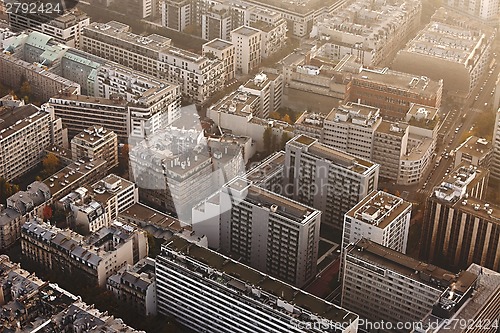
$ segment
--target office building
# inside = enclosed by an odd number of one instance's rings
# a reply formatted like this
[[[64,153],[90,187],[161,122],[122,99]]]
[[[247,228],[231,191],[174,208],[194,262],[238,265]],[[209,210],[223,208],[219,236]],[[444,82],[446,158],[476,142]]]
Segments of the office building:
[[[491,169],[491,177],[497,181],[500,181],[500,107],[496,114],[495,125],[494,123],[493,144],[492,159],[491,166],[490,171]]]
[[[294,124],[294,135],[304,134],[305,135],[319,140],[323,143],[324,122],[327,115],[320,113],[313,113],[306,110],[298,117]]]
[[[123,302],[135,310],[139,314],[143,316],[155,316],[157,313],[157,305],[155,273],[155,260],[151,258],[147,257],[142,259],[133,266],[124,267],[115,274],[110,276],[107,280],[106,289],[112,292],[119,302]]]
[[[162,245],[162,252],[156,259],[156,270],[158,313],[173,316],[178,322],[195,331],[238,333],[250,330],[254,332],[303,332],[306,326],[310,332],[346,332],[353,333],[357,331],[358,316],[353,313],[250,268],[234,260],[207,249],[197,246],[175,236],[172,240]],[[317,328],[322,322],[325,326]]]
[[[486,186],[488,175],[487,170],[471,166],[466,167],[462,165],[448,176],[441,185],[437,186],[431,196],[427,199],[424,216],[424,223],[421,241],[421,255],[425,260],[455,269],[464,269],[473,263],[495,270],[500,270],[500,228],[499,219],[500,207],[490,204],[482,199]]]
[[[344,214],[354,207],[357,203],[378,187],[379,165],[365,159],[351,155],[321,143],[317,140],[303,135],[299,135],[287,142],[285,150],[285,162],[284,183],[287,189],[285,194],[302,203],[322,211],[322,223],[326,223],[338,230],[343,230]]]
[[[108,170],[118,166],[118,148],[117,135],[112,131],[107,130],[103,127],[93,126],[86,129],[71,140],[71,151],[73,160],[77,160],[83,157],[86,157],[90,159],[102,159],[106,161]]]
[[[41,109],[32,104],[24,105],[23,101],[14,106],[0,106],[0,176],[8,181],[20,177],[40,163],[45,155],[45,149],[54,144],[59,145],[63,145],[63,131],[61,119],[57,118],[53,111],[48,110],[44,108]]]
[[[484,168],[489,168],[491,164],[492,151],[492,147],[491,143],[485,139],[474,136],[470,136],[459,146],[454,149],[454,168],[458,167],[459,164],[463,163],[470,164],[476,166],[480,166]]]
[[[464,0],[448,0],[443,3],[448,9],[455,10],[461,14],[464,14],[470,17],[484,21],[486,23],[493,25],[498,25],[499,21],[500,9],[500,2],[497,0],[480,0],[476,1]]]
[[[487,72],[491,59],[492,45],[495,38],[496,30],[492,28],[481,24],[473,19],[469,19],[453,11],[440,8],[433,15],[431,21],[424,29],[420,31],[414,39],[408,43],[406,47],[398,52],[393,64],[393,68],[420,76],[426,76],[432,79],[444,81],[444,88],[450,95],[460,99],[465,99],[469,97],[477,86],[483,79],[483,74]]]
[[[249,73],[260,65],[262,57],[262,35],[260,30],[247,26],[243,26],[231,31],[231,41],[235,48],[236,72],[245,75]]]
[[[489,332],[493,333],[498,331],[498,305],[500,301],[500,273],[491,270],[476,264],[471,264],[467,269],[468,272],[478,275],[473,295],[466,293],[462,290],[451,287],[444,291],[433,307],[432,311],[425,317],[422,320],[413,332],[418,333],[429,333],[446,332],[461,333],[479,330],[485,332]],[[462,325],[451,326],[449,321],[456,321]]]
[[[369,3],[362,1],[354,1],[334,12],[319,19],[313,30],[313,34],[326,43],[323,47],[322,54],[331,59],[340,60],[347,54],[353,54],[359,63],[367,66],[388,65],[388,62],[406,42],[418,28],[422,7],[421,3],[412,1],[402,1]]]
[[[373,156],[372,152],[373,150],[375,132],[382,121],[379,109],[371,106],[351,102],[347,102],[335,108],[324,118],[321,142],[344,152],[370,160]]]
[[[2,300],[0,304],[0,325],[4,332],[36,332],[45,333],[61,331],[65,332],[70,331],[87,332],[91,333],[104,332],[142,333],[124,324],[122,320],[101,312],[92,305],[88,305],[82,301],[80,296],[76,296],[54,284],[39,279],[36,275],[21,268],[19,264],[11,262],[8,256],[2,255],[0,259],[0,276]]]
[[[321,215],[319,211],[254,185],[244,178],[236,178],[223,186],[220,192],[209,198],[193,209],[193,228],[199,234],[207,234],[210,248],[219,249],[224,253],[240,258],[242,262],[256,269],[296,286],[301,287],[313,279],[316,273],[316,267]]]
[[[348,244],[354,243],[363,238],[402,253],[406,253],[411,214],[412,204],[398,197],[382,191],[373,191],[358,204],[345,214],[342,248],[346,248]]]
[[[224,82],[227,83],[232,81],[235,77],[235,49],[234,45],[230,42],[217,38],[206,43],[202,45],[202,51],[203,55],[209,58],[214,57],[221,61],[223,64]]]
[[[69,277],[78,278],[93,286],[105,287],[107,278],[115,273],[121,268],[129,264],[133,265],[148,255],[148,242],[146,233],[131,226],[116,222],[111,226],[102,228],[88,236],[84,237],[67,229],[63,230],[40,221],[32,220],[27,222],[22,226],[21,239],[21,247],[23,255],[52,271],[62,273]]]
[[[357,243],[349,245],[345,251],[344,260],[342,295],[342,306],[359,314],[360,317],[372,322],[379,322],[383,321],[392,323],[393,330],[387,329],[387,324],[382,327],[381,332],[407,332],[412,330],[412,324],[420,320],[431,310],[443,292],[449,288],[454,288],[459,293],[468,294],[472,293],[478,275],[466,271],[456,274],[436,266],[416,260],[401,253],[365,239],[361,239]],[[406,326],[397,327],[397,323],[401,323]],[[369,322],[364,329],[370,330]]]
[[[129,26],[119,22],[111,21],[107,23],[93,23],[84,29],[82,37],[82,49],[87,52],[116,62],[144,73],[167,81],[171,84],[178,85],[183,96],[189,100],[199,104],[205,102],[216,92],[222,88],[223,82],[221,76],[224,70],[222,62],[217,59],[212,59],[172,46],[169,38],[154,34],[147,36],[133,35]]]
[[[58,42],[68,46],[78,48],[80,47],[80,40],[83,28],[90,24],[90,19],[87,14],[77,9],[67,10],[63,15],[48,13],[42,13],[38,12],[34,13],[30,13],[11,11],[8,13],[10,26],[15,31],[37,31],[56,39]]]

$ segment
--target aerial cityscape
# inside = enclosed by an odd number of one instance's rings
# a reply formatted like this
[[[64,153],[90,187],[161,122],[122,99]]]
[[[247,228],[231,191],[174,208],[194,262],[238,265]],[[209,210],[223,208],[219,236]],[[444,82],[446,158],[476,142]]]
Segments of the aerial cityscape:
[[[500,0],[0,0],[0,333],[500,333],[500,23]]]

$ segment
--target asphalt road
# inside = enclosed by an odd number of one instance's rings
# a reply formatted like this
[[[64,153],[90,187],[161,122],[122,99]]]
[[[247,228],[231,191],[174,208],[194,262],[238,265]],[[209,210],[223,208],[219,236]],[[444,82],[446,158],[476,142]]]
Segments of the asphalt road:
[[[487,73],[484,78],[483,84],[479,85],[469,99],[465,102],[461,108],[447,110],[445,105],[442,111],[442,115],[446,115],[445,121],[439,131],[439,137],[438,146],[436,150],[437,154],[435,161],[437,161],[441,155],[440,163],[436,165],[427,172],[426,177],[423,177],[423,183],[418,191],[429,194],[433,186],[439,183],[445,175],[447,171],[453,169],[454,158],[442,156],[444,153],[448,153],[460,145],[463,138],[470,134],[472,128],[481,112],[486,110],[491,107],[493,96],[492,92],[495,87],[496,80],[500,71],[500,66],[496,66],[491,74]],[[497,45],[497,56],[500,49]],[[459,128],[458,133],[454,132]],[[498,62],[500,58],[496,58]]]

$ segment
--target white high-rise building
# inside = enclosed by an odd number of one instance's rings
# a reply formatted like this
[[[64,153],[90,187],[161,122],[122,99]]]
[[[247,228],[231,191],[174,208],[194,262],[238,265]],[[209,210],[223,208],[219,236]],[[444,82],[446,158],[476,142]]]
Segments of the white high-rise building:
[[[449,7],[456,10],[487,22],[498,23],[500,12],[500,0],[448,0],[444,3]]]
[[[236,178],[223,186],[221,192],[210,198],[193,209],[193,229],[199,234],[207,234],[210,248],[219,248],[222,252],[239,257],[243,263],[293,285],[300,287],[313,279],[316,273],[316,264],[318,257],[318,247],[321,215],[319,211],[254,185],[249,181],[243,178]]]
[[[379,165],[370,161],[341,151],[324,144],[319,143],[318,140],[304,135],[299,135],[287,142],[285,150],[284,194],[304,204],[315,208],[323,212],[321,222],[326,223],[339,230],[343,229],[344,214],[352,208],[372,191],[377,189],[379,169]]]
[[[343,248],[349,244],[356,242],[362,238],[365,238],[399,252],[406,253],[408,235],[410,223],[412,204],[398,197],[382,191],[373,191],[350,211],[346,213],[344,219]]]
[[[353,333],[357,332],[358,318],[356,314],[271,277],[211,250],[196,245],[178,237],[174,237],[162,245],[162,253],[156,257],[157,309],[160,314],[173,316],[178,322],[196,332],[219,333],[297,333],[301,332],[320,333],[324,332]]]
[[[262,51],[261,53],[262,34],[260,30],[247,26],[243,26],[236,29],[231,32],[231,43],[235,46],[236,62],[236,71],[242,74],[249,74],[253,69],[257,68],[261,61]]]

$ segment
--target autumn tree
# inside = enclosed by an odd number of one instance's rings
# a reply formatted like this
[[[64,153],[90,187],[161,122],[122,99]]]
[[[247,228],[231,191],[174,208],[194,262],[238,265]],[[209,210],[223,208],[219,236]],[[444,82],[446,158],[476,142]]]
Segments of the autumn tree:
[[[45,220],[50,220],[52,218],[53,214],[53,213],[52,209],[50,205],[45,205],[42,211],[44,221]]]
[[[292,124],[292,121],[289,114],[285,114],[282,119],[282,121],[283,121],[289,124]]]
[[[264,149],[266,153],[270,153],[272,150],[272,142],[273,136],[272,129],[271,127],[267,127],[264,132],[263,135],[263,137]]]
[[[47,177],[53,174],[58,170],[60,165],[60,161],[58,157],[54,154],[52,153],[48,153],[46,157],[44,158],[42,162],[43,167],[42,176]]]

